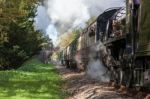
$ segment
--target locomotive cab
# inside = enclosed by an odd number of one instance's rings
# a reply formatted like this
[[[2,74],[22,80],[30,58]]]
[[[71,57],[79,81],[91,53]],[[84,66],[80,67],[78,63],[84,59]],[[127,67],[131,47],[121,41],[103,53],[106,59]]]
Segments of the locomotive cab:
[[[113,17],[108,20],[106,30],[106,35],[105,36],[106,40],[114,38],[118,38],[124,35],[125,35],[125,24],[126,20],[125,19],[126,15],[126,11],[125,7],[121,8],[120,7],[119,11],[116,12],[114,16],[113,14]]]
[[[108,22],[108,20],[121,8],[111,8],[106,10],[100,15],[99,16],[97,19],[97,25],[96,29],[97,27],[96,32],[96,41],[100,41],[99,40],[103,42],[105,39],[104,39],[106,35],[106,31],[107,27],[106,29]]]

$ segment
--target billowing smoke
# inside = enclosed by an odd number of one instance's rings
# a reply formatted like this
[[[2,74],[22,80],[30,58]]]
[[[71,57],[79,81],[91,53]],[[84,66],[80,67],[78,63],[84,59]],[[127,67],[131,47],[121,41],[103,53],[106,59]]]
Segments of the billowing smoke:
[[[112,7],[120,7],[124,5],[124,0],[43,0],[43,1],[42,5],[38,7],[37,12],[37,16],[35,19],[36,22],[35,23],[36,29],[41,30],[42,30],[49,35],[49,36],[53,41],[55,44],[57,40],[57,36],[63,33],[67,33],[72,31],[73,28],[78,28],[82,27],[83,29],[86,25],[85,22],[87,22],[90,18],[94,16],[98,16],[100,14],[106,9]]]
[[[98,81],[105,82],[109,82],[110,80],[110,74],[108,70],[108,68],[106,68],[102,62],[102,58],[106,56],[107,55],[106,48],[100,41],[99,44],[90,48],[89,61],[87,67],[87,74],[93,79],[100,80]]]
[[[87,6],[86,7],[83,1],[84,0],[48,0],[48,14],[51,20],[51,24],[54,24],[59,32],[62,33],[63,33],[74,27],[78,25],[86,22],[90,17]]]
[[[89,63],[87,67],[87,74],[93,79],[98,80],[102,82],[109,82],[110,80],[110,76],[108,71],[104,66],[100,60],[98,59],[94,60],[96,59],[90,59]]]
[[[94,16],[98,16],[101,13],[106,9],[112,7],[119,7],[124,5],[123,0],[46,0],[45,3],[46,8],[47,6],[47,11],[48,15],[51,20],[51,24],[53,24],[56,28],[59,33],[63,33],[69,31],[73,28],[79,26],[79,27],[83,27],[85,26],[85,22],[90,19],[90,17]]]

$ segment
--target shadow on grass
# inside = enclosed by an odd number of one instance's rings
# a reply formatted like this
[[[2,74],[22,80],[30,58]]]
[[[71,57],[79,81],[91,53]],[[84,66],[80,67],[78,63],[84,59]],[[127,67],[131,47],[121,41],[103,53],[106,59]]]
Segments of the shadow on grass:
[[[5,71],[1,71],[0,74],[0,97],[3,99],[33,99],[64,99],[65,97],[65,93],[63,93],[61,89],[63,82],[60,77],[57,73],[52,64],[43,64],[36,59],[33,59],[29,61],[20,68],[17,70]]]
[[[14,97],[18,98],[21,97],[28,98],[30,99],[31,97],[31,96],[35,98],[44,99],[60,99],[59,97],[63,95],[60,90],[57,90],[61,88],[56,84],[50,82],[52,81],[10,81],[6,82],[8,81],[2,81],[4,82],[0,82],[0,93],[1,91],[0,95],[2,99],[2,97],[9,98]]]

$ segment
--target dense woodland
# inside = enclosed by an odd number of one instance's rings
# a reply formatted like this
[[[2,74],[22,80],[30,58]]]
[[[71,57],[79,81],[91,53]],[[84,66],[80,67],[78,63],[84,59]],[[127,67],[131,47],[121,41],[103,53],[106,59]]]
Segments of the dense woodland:
[[[34,19],[36,15],[36,7],[41,3],[36,1],[38,0],[0,0],[0,69],[10,69],[17,68],[26,60],[34,55],[35,55],[44,47],[49,47],[49,45],[52,46],[51,39],[49,39],[47,35],[43,33],[39,30],[37,31],[34,26]]]

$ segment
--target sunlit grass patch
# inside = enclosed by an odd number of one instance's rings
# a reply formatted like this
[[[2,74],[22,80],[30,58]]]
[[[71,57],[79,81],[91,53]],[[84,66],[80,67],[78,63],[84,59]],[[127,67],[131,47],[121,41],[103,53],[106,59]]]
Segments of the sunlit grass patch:
[[[25,63],[24,65],[17,70],[4,71],[0,71],[0,98],[3,99],[64,99],[65,97],[65,93],[63,93],[61,88],[63,83],[63,82],[57,72],[54,68],[52,64],[44,64],[37,60],[38,59],[33,58]]]

